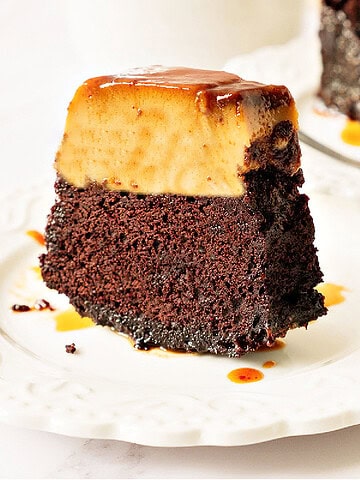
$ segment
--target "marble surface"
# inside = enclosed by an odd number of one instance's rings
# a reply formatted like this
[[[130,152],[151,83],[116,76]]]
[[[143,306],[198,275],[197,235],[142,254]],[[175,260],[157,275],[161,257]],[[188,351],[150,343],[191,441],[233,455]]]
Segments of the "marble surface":
[[[0,478],[243,478],[360,478],[360,426],[319,435],[285,438],[255,445],[236,447],[211,447],[157,448],[116,441],[74,438],[0,424]],[[0,113],[0,172],[0,190],[10,190],[20,185],[31,185],[39,176],[52,175],[51,163],[61,135],[66,112],[66,106],[77,85],[89,76],[113,71],[100,71],[101,59],[87,55],[82,58],[78,47],[74,49],[73,38],[68,18],[68,4],[52,0],[2,1],[0,5],[0,58],[3,68],[0,83],[2,98]],[[310,150],[304,146],[304,167],[308,191],[337,191],[358,201],[360,178],[360,171],[340,164],[320,154],[314,157]],[[153,63],[150,50],[148,63]]]
[[[335,432],[305,437],[298,437],[276,440],[256,445],[236,447],[156,448],[121,442],[71,438],[43,432],[34,432],[23,429],[0,425],[0,478],[55,478],[218,478],[360,478],[360,426],[353,427]]]

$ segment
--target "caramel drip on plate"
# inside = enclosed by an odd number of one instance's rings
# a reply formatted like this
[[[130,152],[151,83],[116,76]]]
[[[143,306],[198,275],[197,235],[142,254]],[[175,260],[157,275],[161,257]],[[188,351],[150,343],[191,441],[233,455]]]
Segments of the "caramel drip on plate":
[[[41,270],[40,266],[35,266],[31,267],[31,269],[35,274],[37,278],[37,279],[42,280],[42,277]]]
[[[267,360],[269,361],[264,362],[262,366],[264,367],[262,368],[273,368],[277,364],[276,362],[272,360]]]
[[[81,317],[77,312],[72,309],[68,309],[68,310],[57,313],[54,317],[56,324],[56,330],[64,332],[65,331],[75,330],[92,327],[94,326],[94,322],[90,318],[86,317]]]
[[[264,351],[270,351],[283,349],[286,345],[286,343],[284,340],[280,339],[276,339],[273,345],[269,347],[265,346],[261,346],[257,351],[263,352]]]
[[[264,374],[260,371],[256,369],[252,368],[238,368],[238,369],[231,370],[227,376],[229,380],[235,383],[247,383],[256,382],[261,380],[264,378]]]
[[[344,128],[341,133],[341,138],[344,142],[353,146],[360,146],[360,122],[355,120],[347,120],[346,124]]]
[[[342,291],[346,291],[346,288],[340,285],[329,283],[322,283],[315,288],[324,295],[325,299],[324,303],[326,308],[343,302],[344,302],[345,298]]]
[[[36,230],[29,230],[25,233],[32,238],[38,243],[43,246],[45,245],[45,241],[44,236],[43,234]]]

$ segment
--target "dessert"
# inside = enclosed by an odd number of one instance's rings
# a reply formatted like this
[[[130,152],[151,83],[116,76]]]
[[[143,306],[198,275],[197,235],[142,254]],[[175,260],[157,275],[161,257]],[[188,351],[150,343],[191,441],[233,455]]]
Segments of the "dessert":
[[[347,115],[354,120],[360,120],[360,0],[323,0],[322,5],[320,34],[323,69],[319,94],[327,106],[334,108]]]
[[[297,114],[293,99],[286,87],[248,82],[231,73],[191,69],[154,67],[147,69],[136,69],[121,75],[90,79],[79,87],[70,105],[63,140],[56,158],[57,179],[55,186],[57,198],[49,216],[45,234],[47,251],[40,259],[43,278],[49,287],[67,295],[78,312],[97,323],[127,334],[133,339],[137,348],[145,349],[158,346],[173,350],[203,352],[235,356],[272,344],[291,328],[302,326],[326,313],[322,295],[313,288],[323,279],[314,245],[314,227],[308,206],[308,198],[297,191],[303,182],[297,133]]]

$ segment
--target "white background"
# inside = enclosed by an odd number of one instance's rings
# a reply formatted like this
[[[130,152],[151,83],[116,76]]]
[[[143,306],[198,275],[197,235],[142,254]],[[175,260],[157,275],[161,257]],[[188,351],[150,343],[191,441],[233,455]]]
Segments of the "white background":
[[[0,191],[31,187],[40,178],[53,176],[52,162],[61,137],[67,106],[77,86],[89,76],[117,73],[124,66],[159,63],[219,68],[232,56],[249,51],[262,45],[287,41],[298,32],[301,21],[299,10],[302,2],[283,0],[243,0],[218,2],[213,0],[184,1],[76,1],[36,0],[20,1],[0,0],[0,156]],[[152,448],[119,442],[71,438],[53,434],[0,425],[0,478],[229,478],[360,477],[360,426],[326,434],[277,440],[257,445],[241,447]]]

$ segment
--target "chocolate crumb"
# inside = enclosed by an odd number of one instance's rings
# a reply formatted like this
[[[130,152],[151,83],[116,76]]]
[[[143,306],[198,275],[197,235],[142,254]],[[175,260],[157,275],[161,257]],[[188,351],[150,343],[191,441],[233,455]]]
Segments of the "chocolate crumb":
[[[76,351],[75,343],[71,343],[73,344],[65,345],[66,354],[67,353],[74,354]]]
[[[32,308],[27,305],[17,304],[13,304],[11,308],[13,312],[26,312],[32,310],[30,309]]]
[[[48,309],[52,311],[54,310],[54,309],[47,300],[43,299],[39,299],[35,301],[34,307],[35,309],[40,311],[43,310]]]
[[[17,312],[28,312],[34,310],[42,311],[43,310],[47,309],[51,311],[55,310],[47,300],[43,299],[40,299],[36,300],[33,306],[31,306],[23,304],[15,304],[11,306],[12,311]]]

